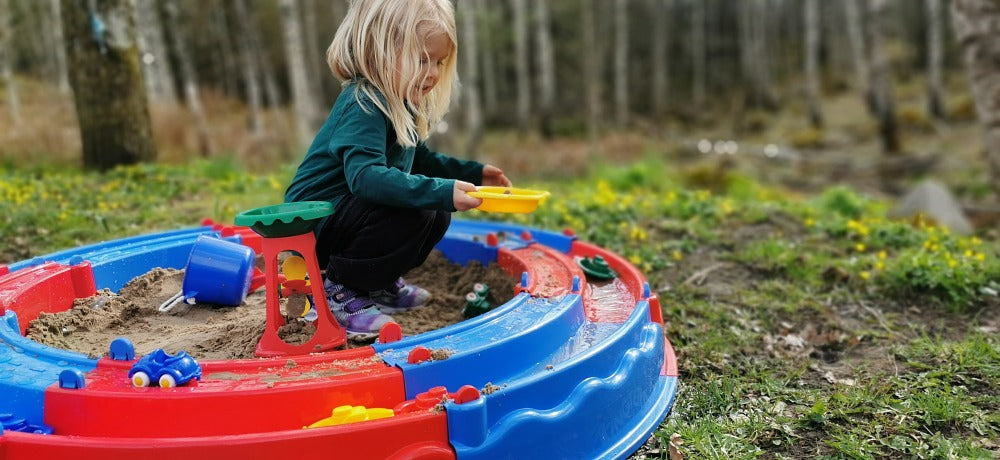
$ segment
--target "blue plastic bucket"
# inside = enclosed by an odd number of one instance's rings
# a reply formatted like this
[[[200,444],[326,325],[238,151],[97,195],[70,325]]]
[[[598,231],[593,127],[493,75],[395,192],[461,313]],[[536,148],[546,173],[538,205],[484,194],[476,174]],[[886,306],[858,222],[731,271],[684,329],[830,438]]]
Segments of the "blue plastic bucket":
[[[246,246],[207,235],[200,235],[194,244],[186,266],[182,290],[186,303],[209,303],[238,306],[244,301],[249,290],[255,264],[255,255],[252,249]]]

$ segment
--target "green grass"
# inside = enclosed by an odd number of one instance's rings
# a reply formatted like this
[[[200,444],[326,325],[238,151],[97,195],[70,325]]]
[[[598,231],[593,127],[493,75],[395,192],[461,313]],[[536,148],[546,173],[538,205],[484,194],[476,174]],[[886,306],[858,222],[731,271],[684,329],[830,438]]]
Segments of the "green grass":
[[[791,458],[997,458],[1000,448],[1000,339],[997,335],[1000,281],[1000,242],[954,235],[929,225],[886,220],[885,205],[840,186],[799,198],[734,174],[718,193],[692,189],[667,165],[650,159],[622,168],[594,168],[592,175],[574,180],[517,184],[552,191],[552,197],[531,215],[500,216],[469,212],[464,218],[498,219],[556,230],[572,228],[582,239],[621,253],[643,271],[661,299],[667,321],[666,332],[679,356],[680,388],[673,410],[654,436],[661,441],[661,457],[673,434],[685,458],[712,459]],[[197,225],[206,217],[228,224],[238,211],[279,202],[292,167],[267,175],[248,175],[234,162],[218,161],[179,166],[132,166],[102,174],[50,169],[0,168],[0,263],[7,263],[65,248],[147,232]]]

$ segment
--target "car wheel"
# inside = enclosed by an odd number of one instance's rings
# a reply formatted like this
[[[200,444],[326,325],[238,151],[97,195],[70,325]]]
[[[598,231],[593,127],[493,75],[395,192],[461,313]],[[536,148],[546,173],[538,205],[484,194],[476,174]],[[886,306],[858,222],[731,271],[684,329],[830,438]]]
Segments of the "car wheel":
[[[131,378],[132,382],[135,387],[143,387],[148,386],[150,382],[150,378],[148,374],[141,371],[134,373]]]
[[[171,374],[165,374],[160,376],[158,383],[161,388],[172,388],[177,386],[176,380]]]

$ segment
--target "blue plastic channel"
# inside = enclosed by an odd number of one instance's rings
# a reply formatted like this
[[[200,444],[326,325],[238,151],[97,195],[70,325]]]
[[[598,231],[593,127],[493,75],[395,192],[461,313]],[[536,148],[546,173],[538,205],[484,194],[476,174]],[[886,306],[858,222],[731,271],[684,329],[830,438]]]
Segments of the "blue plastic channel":
[[[154,267],[180,269],[184,268],[197,238],[202,235],[219,235],[208,226],[191,229],[150,234],[90,245],[42,256],[16,263],[12,267],[29,267],[47,261],[69,264],[74,264],[76,259],[88,260],[91,264],[97,289],[107,289],[118,291],[131,280],[146,273]],[[238,234],[221,239],[239,243],[243,239]]]
[[[496,391],[472,402],[462,404],[446,403],[451,442],[459,459],[538,458],[623,458],[640,446],[663,420],[672,404],[676,389],[676,378],[662,375],[665,342],[662,327],[649,319],[647,302],[640,302],[628,320],[609,336],[566,361],[554,364],[548,370],[525,375],[520,379],[507,382]]]
[[[10,264],[8,268],[12,272],[24,268],[39,265],[45,262],[52,261],[68,265],[70,260],[77,256],[85,260],[90,260],[91,256],[95,254],[115,252],[132,247],[141,246],[152,240],[158,240],[173,237],[180,237],[188,235],[198,235],[211,232],[212,228],[208,226],[203,226],[151,234],[133,236],[64,250]]]
[[[504,233],[512,236],[506,240],[514,244],[526,244],[531,242],[517,243],[524,231],[531,233],[533,241],[552,248],[564,253],[570,253],[572,242],[577,238],[556,232],[518,225],[485,221],[475,221],[460,219],[452,219],[448,232],[461,235],[475,235],[484,238],[487,233]]]
[[[506,305],[501,314],[490,315],[489,320],[477,322],[476,327],[457,329],[442,329],[432,336],[419,335],[406,343],[398,342],[378,346],[376,350],[387,364],[399,367],[402,371],[407,399],[436,386],[446,386],[451,392],[466,384],[481,388],[488,383],[499,384],[518,378],[520,374],[537,372],[576,332],[586,320],[581,296],[569,295],[560,298],[548,299],[518,296]],[[447,359],[411,364],[407,361],[408,354],[416,344],[432,350],[448,350],[451,354]]]
[[[54,348],[43,345],[21,336],[16,313],[8,310],[0,324],[0,396],[0,414],[12,414],[14,418],[23,419],[31,425],[44,426],[44,397],[46,388],[57,382],[61,372],[67,369],[75,369],[85,374],[96,367],[97,361],[82,354]]]

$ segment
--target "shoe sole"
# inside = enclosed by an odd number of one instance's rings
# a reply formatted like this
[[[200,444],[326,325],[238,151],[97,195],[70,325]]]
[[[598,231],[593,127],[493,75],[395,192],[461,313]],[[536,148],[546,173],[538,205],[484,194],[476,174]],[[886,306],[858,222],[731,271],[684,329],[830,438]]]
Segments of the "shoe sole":
[[[347,338],[354,341],[370,341],[374,339],[378,338],[379,334],[371,332],[356,332],[345,329]]]

